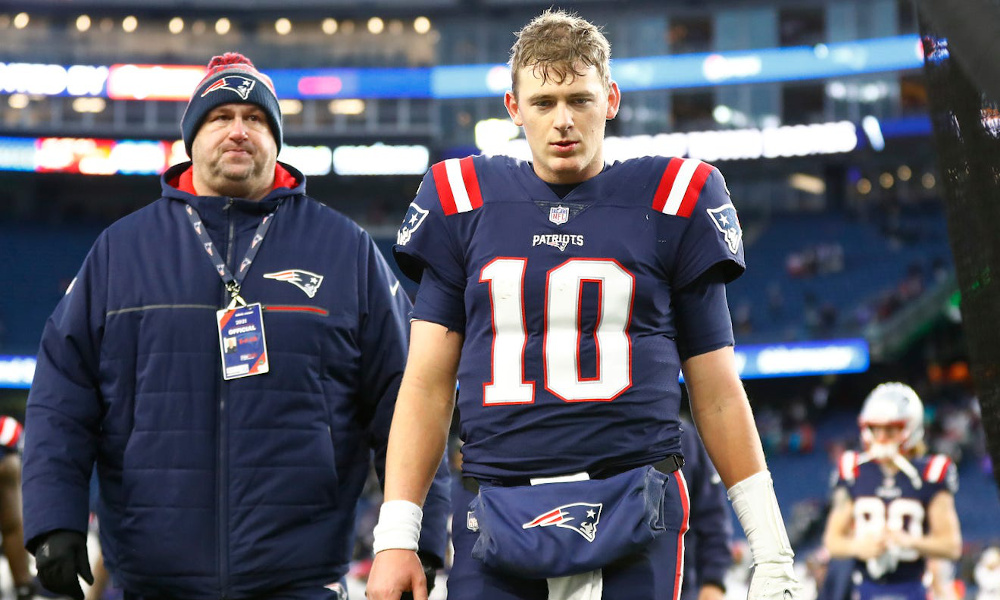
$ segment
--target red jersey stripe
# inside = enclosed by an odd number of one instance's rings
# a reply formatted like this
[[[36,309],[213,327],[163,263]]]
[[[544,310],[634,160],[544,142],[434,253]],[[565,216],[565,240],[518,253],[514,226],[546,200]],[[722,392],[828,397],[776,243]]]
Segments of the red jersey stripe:
[[[469,156],[460,160],[462,178],[464,182],[472,209],[478,208],[482,206],[482,196],[475,169],[473,157]]]
[[[663,212],[671,190],[676,179],[677,174],[684,161],[679,158],[672,158],[669,162],[661,178],[660,182],[654,195],[653,208],[659,212]]]
[[[707,180],[711,174],[713,167],[705,163],[701,162],[697,167],[692,177],[676,214],[682,217],[689,217],[695,206],[702,190]]]
[[[683,583],[684,561],[684,535],[689,528],[690,510],[690,503],[686,479],[681,470],[677,470],[673,479],[677,482],[679,495],[681,502],[683,514],[679,533],[678,537],[676,559],[675,561],[676,571],[674,579],[673,600],[679,600],[681,589]]]
[[[458,211],[447,174],[445,162],[440,162],[432,165],[432,174],[444,214],[449,215],[456,214]]]

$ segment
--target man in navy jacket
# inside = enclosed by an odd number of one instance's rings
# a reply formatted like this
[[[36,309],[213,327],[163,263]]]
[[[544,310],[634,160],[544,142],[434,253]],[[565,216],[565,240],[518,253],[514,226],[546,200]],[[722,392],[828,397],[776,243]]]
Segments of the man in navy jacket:
[[[409,301],[370,237],[352,221],[305,195],[305,176],[276,159],[281,143],[281,115],[272,82],[240,54],[213,57],[182,118],[183,138],[191,160],[164,173],[161,199],[113,224],[101,234],[45,328],[27,408],[23,482],[26,547],[36,555],[40,580],[50,590],[83,599],[76,574],[89,578],[86,550],[89,477],[96,462],[100,488],[101,541],[107,563],[128,598],[240,599],[245,598],[341,598],[353,546],[355,508],[374,452],[376,470],[382,478],[390,420],[406,357]],[[442,463],[424,516],[420,548],[426,566],[439,566],[445,550],[448,507],[447,471]]]

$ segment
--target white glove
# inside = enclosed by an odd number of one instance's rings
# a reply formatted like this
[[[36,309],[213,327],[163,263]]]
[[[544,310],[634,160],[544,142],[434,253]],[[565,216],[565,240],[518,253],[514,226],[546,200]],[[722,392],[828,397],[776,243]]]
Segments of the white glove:
[[[878,579],[889,573],[894,572],[898,566],[900,557],[898,548],[894,546],[890,546],[883,554],[879,556],[866,561],[867,570],[871,578]]]
[[[769,471],[763,470],[728,488],[728,496],[747,537],[753,562],[753,567],[747,600],[796,600],[800,595],[799,585],[793,569],[793,555],[773,489],[773,485]]]
[[[756,565],[752,569],[751,581],[748,592],[748,600],[794,600],[800,597],[798,582],[794,572],[792,562],[786,563],[765,563]]]

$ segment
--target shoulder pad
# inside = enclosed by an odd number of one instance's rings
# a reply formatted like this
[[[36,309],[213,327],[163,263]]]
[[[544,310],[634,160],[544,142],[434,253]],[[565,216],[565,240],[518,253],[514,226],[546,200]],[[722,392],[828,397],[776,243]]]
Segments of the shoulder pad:
[[[857,452],[850,450],[843,452],[840,458],[838,471],[841,479],[845,481],[852,482],[857,478],[859,461]]]
[[[654,195],[652,208],[665,214],[683,217],[689,217],[707,180],[715,168],[708,164],[696,159],[671,158],[666,166]]]
[[[17,447],[23,431],[22,425],[14,418],[7,416],[2,416],[0,419],[0,445],[11,448]]]
[[[461,159],[450,159],[434,164],[431,169],[438,194],[444,213],[448,215],[472,211],[482,206],[482,197],[472,155]]]
[[[950,466],[952,462],[950,458],[942,454],[937,454],[930,457],[923,471],[923,479],[929,483],[939,483],[943,482]]]

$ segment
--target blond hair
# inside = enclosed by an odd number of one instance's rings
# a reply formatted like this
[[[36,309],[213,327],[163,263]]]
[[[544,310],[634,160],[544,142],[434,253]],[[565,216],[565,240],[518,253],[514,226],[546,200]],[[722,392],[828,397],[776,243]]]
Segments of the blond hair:
[[[600,28],[575,14],[559,10],[548,9],[517,32],[517,39],[511,49],[509,64],[511,70],[512,90],[516,97],[518,73],[523,69],[530,68],[539,73],[544,81],[552,80],[558,84],[581,75],[580,66],[595,67],[606,89],[610,89],[611,84],[610,69],[610,44]]]

